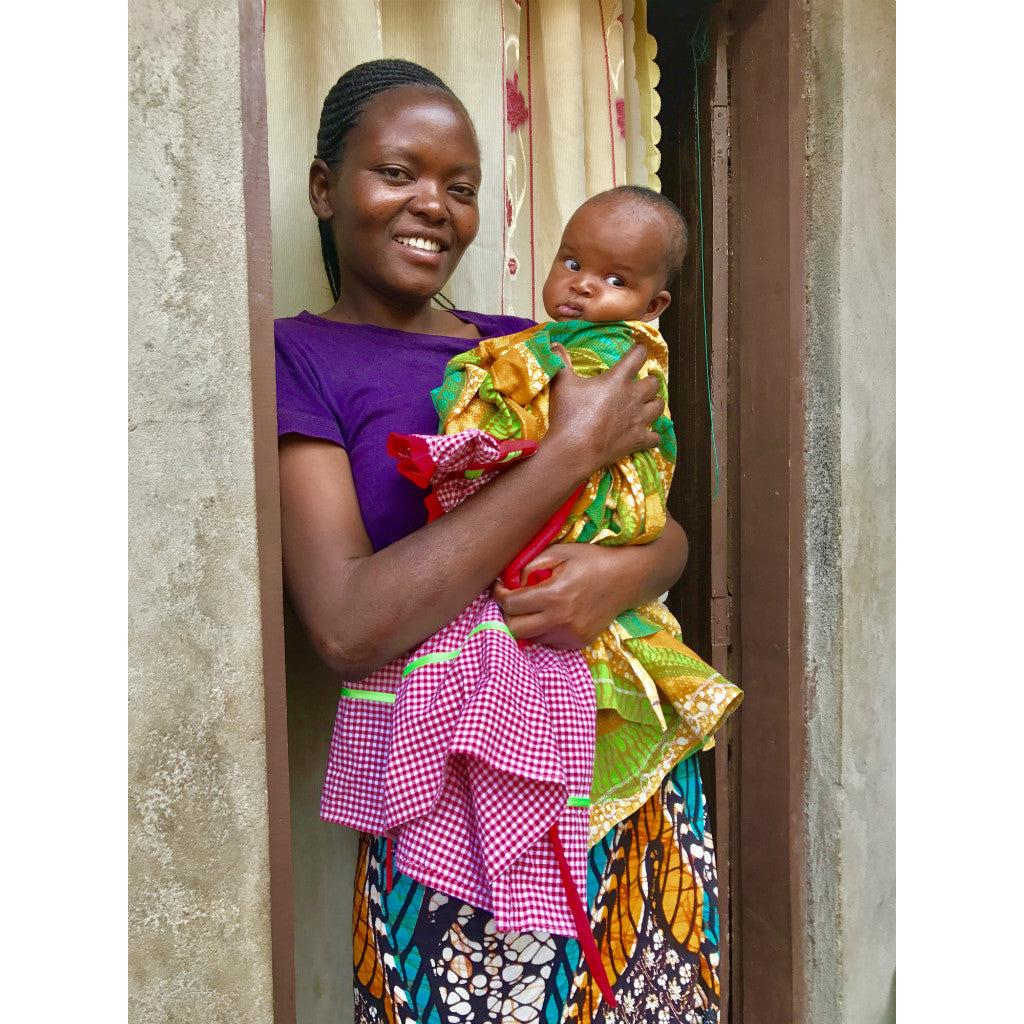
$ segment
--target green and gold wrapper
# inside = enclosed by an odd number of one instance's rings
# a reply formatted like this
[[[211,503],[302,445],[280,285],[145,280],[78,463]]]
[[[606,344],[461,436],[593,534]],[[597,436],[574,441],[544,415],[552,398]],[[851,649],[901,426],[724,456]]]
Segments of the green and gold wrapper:
[[[480,429],[499,439],[541,440],[548,428],[551,379],[565,364],[550,346],[562,344],[580,376],[596,376],[611,367],[636,343],[643,343],[649,356],[638,376],[656,375],[666,412],[651,426],[661,439],[657,449],[637,452],[595,474],[584,487],[555,541],[625,546],[654,540],[665,526],[667,497],[676,461],[676,444],[667,396],[668,350],[658,330],[639,321],[602,324],[571,321],[541,324],[512,335],[487,340],[449,362],[443,382],[432,394],[443,434]],[[590,820],[591,846],[648,800],[674,765],[705,745],[740,702],[743,694],[682,642],[680,625],[659,601],[622,613],[583,653],[593,676],[597,700],[596,746]]]

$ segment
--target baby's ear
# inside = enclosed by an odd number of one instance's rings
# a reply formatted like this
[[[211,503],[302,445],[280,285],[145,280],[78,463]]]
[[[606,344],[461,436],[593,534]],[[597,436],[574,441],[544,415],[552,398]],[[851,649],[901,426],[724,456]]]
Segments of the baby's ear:
[[[642,322],[649,322],[659,317],[669,304],[671,300],[671,294],[666,290],[662,290],[655,295],[650,301],[643,316],[639,318]]]

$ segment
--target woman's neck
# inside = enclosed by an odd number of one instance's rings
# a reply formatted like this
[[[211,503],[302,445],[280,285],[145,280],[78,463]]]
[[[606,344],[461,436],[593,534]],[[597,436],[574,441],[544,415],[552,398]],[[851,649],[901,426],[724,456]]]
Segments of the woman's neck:
[[[342,295],[332,308],[319,315],[325,319],[392,329],[417,334],[475,338],[480,337],[480,333],[474,325],[461,320],[448,311],[427,303],[413,306],[396,306],[380,302],[353,302]]]

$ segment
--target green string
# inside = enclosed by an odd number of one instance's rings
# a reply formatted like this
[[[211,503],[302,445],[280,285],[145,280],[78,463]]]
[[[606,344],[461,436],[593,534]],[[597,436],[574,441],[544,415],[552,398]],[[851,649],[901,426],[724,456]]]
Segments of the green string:
[[[702,168],[700,142],[699,73],[699,65],[708,58],[710,52],[706,18],[700,18],[691,38],[691,49],[694,65],[694,104],[696,151],[696,171],[698,194],[698,206],[700,237],[700,260],[701,300],[703,317],[704,351],[711,438],[714,458],[715,478],[715,488],[712,498],[714,502],[719,490],[719,466],[715,436],[710,379],[708,331],[706,293],[706,280],[702,191]]]

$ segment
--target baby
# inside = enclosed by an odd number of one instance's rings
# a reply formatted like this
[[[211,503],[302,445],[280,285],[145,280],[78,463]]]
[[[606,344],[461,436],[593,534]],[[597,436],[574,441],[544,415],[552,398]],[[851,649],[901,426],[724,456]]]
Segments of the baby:
[[[622,186],[596,195],[579,207],[566,224],[559,247],[541,294],[546,312],[553,321],[581,320],[596,323],[632,320],[651,323],[668,307],[671,296],[665,285],[678,274],[687,246],[686,224],[676,206],[663,195],[639,186]]]

